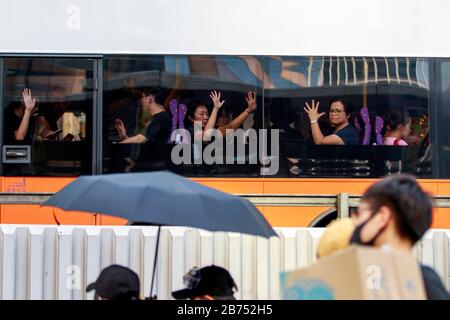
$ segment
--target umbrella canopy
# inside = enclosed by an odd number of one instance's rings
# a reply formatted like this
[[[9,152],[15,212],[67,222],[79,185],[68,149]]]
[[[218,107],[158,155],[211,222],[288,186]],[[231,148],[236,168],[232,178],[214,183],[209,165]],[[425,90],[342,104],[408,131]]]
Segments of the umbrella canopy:
[[[52,206],[67,210],[82,211],[100,213],[123,218],[136,222],[147,223],[159,225],[195,227],[211,231],[223,231],[243,233],[266,237],[276,236],[275,232],[255,206],[245,199],[213,189],[167,171],[159,171],[156,172],[116,174],[80,177],[58,192],[42,205],[47,206]]]

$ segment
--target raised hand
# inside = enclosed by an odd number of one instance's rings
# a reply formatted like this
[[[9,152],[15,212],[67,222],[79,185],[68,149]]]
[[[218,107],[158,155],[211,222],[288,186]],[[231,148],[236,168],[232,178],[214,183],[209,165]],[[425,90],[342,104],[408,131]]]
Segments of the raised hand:
[[[128,138],[127,134],[126,129],[121,119],[115,119],[115,127],[118,132],[120,139],[124,140],[124,139]]]
[[[34,110],[36,103],[35,98],[32,97],[31,92],[28,88],[25,88],[22,93],[23,101],[27,111],[31,111],[30,112]]]
[[[247,109],[249,113],[251,113],[255,111],[257,106],[256,101],[256,92],[248,92],[246,99],[245,97],[247,104]]]
[[[210,97],[212,100],[214,104],[214,108],[218,110],[219,109],[222,107],[225,102],[225,100],[220,101],[221,97],[221,93],[219,92],[213,91],[212,93],[211,91]]]
[[[305,112],[307,113],[310,120],[311,121],[315,121],[317,120],[324,115],[325,115],[325,112],[323,112],[319,114],[318,111],[320,101],[319,103],[318,101],[316,105],[314,100],[312,100],[311,106],[307,103],[305,103],[306,107],[304,107]]]

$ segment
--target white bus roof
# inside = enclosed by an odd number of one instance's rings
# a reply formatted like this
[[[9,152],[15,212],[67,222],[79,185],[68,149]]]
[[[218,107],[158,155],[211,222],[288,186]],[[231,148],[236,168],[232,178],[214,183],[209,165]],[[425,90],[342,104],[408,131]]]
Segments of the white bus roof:
[[[450,57],[450,45],[447,36],[450,25],[450,2],[446,0],[374,0],[370,1],[352,0],[174,0],[70,0],[41,0],[37,1],[21,0],[5,0],[0,2],[0,53],[105,54],[198,54],[253,55],[338,56],[398,56],[421,57]]]

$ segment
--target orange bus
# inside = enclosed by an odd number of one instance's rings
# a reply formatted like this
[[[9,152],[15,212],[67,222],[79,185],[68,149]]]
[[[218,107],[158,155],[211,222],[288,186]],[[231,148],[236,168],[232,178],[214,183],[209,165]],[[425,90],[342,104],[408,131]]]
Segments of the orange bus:
[[[416,40],[417,29],[403,27],[406,17],[394,14],[403,8],[385,3],[397,18],[392,24],[382,24],[381,4],[367,4],[352,0],[348,3],[360,14],[362,19],[341,19],[333,26],[335,14],[349,18],[341,7],[325,11],[316,3],[299,1],[287,9],[286,4],[252,0],[245,4],[234,1],[194,2],[188,7],[181,1],[176,0],[169,6],[158,2],[125,7],[118,1],[80,2],[74,5],[56,4],[48,0],[47,5],[19,8],[20,2],[12,2],[8,5],[17,15],[0,20],[0,29],[5,30],[0,51],[0,72],[1,192],[55,192],[80,175],[103,174],[157,170],[171,170],[213,187],[232,193],[265,194],[361,194],[370,183],[383,176],[402,172],[416,175],[426,190],[436,195],[450,195],[450,114],[446,105],[450,100],[450,61],[441,40],[445,29],[434,18],[435,10],[429,8],[407,18],[427,27],[430,35],[419,44]],[[216,123],[229,124],[239,118],[236,129],[242,129],[243,136],[218,142],[218,148],[211,153],[211,144],[201,143],[200,156],[209,151],[215,161],[185,162],[173,161],[174,149],[181,144],[175,139],[167,142],[163,151],[150,143],[120,144],[125,136],[146,135],[154,120],[154,114],[143,107],[141,95],[149,87],[157,89],[159,102],[172,121],[173,129],[189,128],[197,106],[202,105],[205,120],[212,115],[211,91],[219,91],[224,102]],[[67,214],[55,209],[31,206],[1,205],[0,223],[122,225],[125,221],[101,215]],[[357,142],[340,145],[320,145],[315,142],[311,129],[312,124],[304,107],[313,100],[320,101],[318,125],[324,134],[334,134],[329,114],[330,104],[336,98],[344,98],[349,108],[344,111]],[[273,226],[307,226],[327,208],[260,207]],[[450,228],[450,218],[448,209],[435,209],[434,228]],[[289,10],[307,16],[320,10],[323,28],[310,19],[294,19]],[[248,92],[255,92],[257,109],[248,113]],[[241,6],[249,6],[257,11],[242,13]],[[228,162],[225,154],[230,146],[235,147]],[[243,154],[236,154],[238,143],[243,145]],[[251,138],[250,132],[256,132],[256,140]],[[27,104],[33,103],[27,116]],[[153,12],[147,20],[146,12]],[[207,12],[221,12],[215,16]],[[268,133],[261,139],[260,132]],[[239,19],[241,13],[248,19]]]

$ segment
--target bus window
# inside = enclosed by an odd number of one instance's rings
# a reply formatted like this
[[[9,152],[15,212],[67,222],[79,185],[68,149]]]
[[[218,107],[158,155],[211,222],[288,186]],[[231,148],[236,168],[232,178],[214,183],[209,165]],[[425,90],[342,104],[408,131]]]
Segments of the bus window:
[[[89,59],[55,58],[19,58],[4,58],[4,74],[3,117],[4,121],[3,130],[3,144],[4,176],[75,176],[92,173],[92,129],[93,93],[93,60]]]
[[[214,91],[220,96],[219,103],[225,101],[216,115],[216,121],[209,123],[210,127],[226,135],[225,128],[242,129],[256,129],[262,127],[262,59],[249,56],[236,57],[216,56],[109,56],[104,58],[103,127],[103,173],[149,171],[166,169],[188,176],[259,176],[259,163],[251,159],[256,153],[251,154],[247,141],[238,142],[239,136],[230,143],[243,145],[243,151],[240,155],[236,146],[232,155],[227,158],[226,153],[230,144],[223,135],[221,140],[213,134],[210,140],[194,144],[194,121],[199,121],[201,134],[213,115],[213,101],[211,96]],[[248,110],[249,91],[254,102]],[[259,142],[255,138],[254,145]]]
[[[438,168],[438,177],[442,179],[450,179],[450,129],[449,125],[450,117],[450,59],[436,59],[436,86],[437,100],[436,98],[437,110],[436,124],[440,130],[436,130],[437,134],[437,143],[439,155]],[[441,191],[445,193],[449,191]]]
[[[431,147],[429,135],[429,60],[424,58],[344,57],[265,57],[264,72],[268,77],[267,81],[273,85],[264,88],[264,121],[266,128],[280,131],[280,144],[279,153],[280,170],[278,176],[299,177],[379,177],[389,174],[403,172],[411,173],[423,178],[431,177]]]

